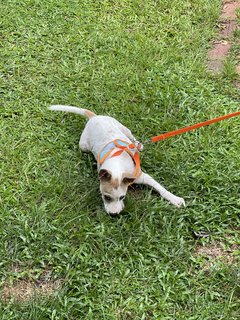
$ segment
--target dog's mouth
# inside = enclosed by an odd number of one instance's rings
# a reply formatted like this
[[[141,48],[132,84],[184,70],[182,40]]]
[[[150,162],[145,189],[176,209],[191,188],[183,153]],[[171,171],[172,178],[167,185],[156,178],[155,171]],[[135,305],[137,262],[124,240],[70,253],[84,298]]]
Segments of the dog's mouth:
[[[124,209],[124,205],[123,201],[116,201],[108,202],[104,201],[104,206],[106,211],[111,217],[115,217],[119,215],[122,211]]]

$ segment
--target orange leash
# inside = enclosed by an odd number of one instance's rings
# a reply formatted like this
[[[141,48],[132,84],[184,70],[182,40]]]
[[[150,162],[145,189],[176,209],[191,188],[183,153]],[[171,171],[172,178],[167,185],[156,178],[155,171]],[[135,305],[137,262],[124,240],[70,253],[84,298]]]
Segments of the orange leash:
[[[218,122],[223,120],[228,119],[232,117],[238,116],[240,115],[240,111],[239,111],[226,115],[213,119],[202,122],[189,126],[183,128],[168,132],[167,133],[152,137],[150,140],[151,142],[155,142],[166,139],[170,137],[178,135],[195,129],[212,124],[213,123]]]
[[[99,152],[98,157],[98,163],[100,167],[103,163],[109,156],[113,157],[120,156],[123,152],[127,152],[132,158],[135,164],[135,168],[134,177],[136,178],[141,173],[140,164],[140,157],[139,152],[143,150],[143,145],[137,141],[133,142],[134,143],[129,143],[120,139],[115,140],[111,141]],[[170,137],[178,135],[195,129],[209,125],[213,123],[217,122],[234,117],[240,115],[240,111],[239,111],[226,115],[213,119],[202,122],[189,126],[156,136],[153,137],[145,143],[155,142],[166,139]],[[111,155],[112,151],[116,148],[120,150]]]

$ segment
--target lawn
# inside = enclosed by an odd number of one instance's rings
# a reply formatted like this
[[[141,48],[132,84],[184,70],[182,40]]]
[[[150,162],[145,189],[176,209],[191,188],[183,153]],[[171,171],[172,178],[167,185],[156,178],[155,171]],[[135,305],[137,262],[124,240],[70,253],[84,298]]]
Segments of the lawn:
[[[79,152],[78,140],[86,121],[76,115],[50,112],[46,108],[52,104],[69,104],[87,108],[97,113],[113,116],[130,128],[138,140],[145,140],[158,134],[239,110],[240,95],[234,84],[236,77],[231,67],[239,48],[240,33],[234,35],[234,46],[223,73],[213,76],[206,68],[209,43],[215,36],[222,1],[190,0],[101,0],[64,1],[50,0],[5,0],[0,4],[0,37],[1,93],[0,131],[1,137],[0,162],[0,318],[4,320],[25,319],[38,320],[117,319],[212,320],[216,319],[235,320],[240,319],[239,254],[240,236],[239,232],[240,192],[240,126],[239,117],[154,144],[147,145],[142,154],[142,167],[172,192],[185,198],[186,208],[176,209],[149,189],[139,187],[131,189],[127,196],[125,212],[115,220],[104,212],[97,181],[96,163],[91,155]],[[203,231],[208,237],[200,237]]]

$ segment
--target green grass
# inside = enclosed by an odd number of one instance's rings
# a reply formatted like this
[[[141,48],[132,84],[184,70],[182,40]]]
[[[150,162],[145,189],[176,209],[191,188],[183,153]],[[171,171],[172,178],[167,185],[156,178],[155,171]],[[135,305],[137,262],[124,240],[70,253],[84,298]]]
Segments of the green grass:
[[[210,41],[216,33],[215,27],[220,8],[220,0],[110,1],[57,1],[9,0],[1,3],[0,20],[1,57],[0,172],[0,285],[2,289],[10,282],[31,280],[37,282],[46,271],[50,272],[52,281],[61,280],[63,287],[52,296],[33,298],[23,303],[15,300],[1,301],[0,316],[4,319],[121,319],[236,320],[240,318],[239,287],[239,238],[240,150],[239,119],[233,119],[146,147],[142,155],[142,167],[174,193],[185,197],[187,208],[177,210],[150,190],[143,188],[131,189],[127,198],[125,214],[114,220],[104,212],[98,188],[96,166],[91,155],[78,152],[78,140],[85,121],[74,115],[49,112],[46,107],[55,103],[82,106],[101,114],[112,115],[128,126],[139,140],[144,140],[154,135],[238,110],[240,96],[232,82],[232,68],[228,67],[223,76],[212,76],[206,69],[206,59]],[[231,264],[223,260],[215,260],[212,267],[207,268],[208,259],[196,254],[198,244],[211,245],[219,243],[235,256]],[[194,240],[193,232],[208,231],[212,234],[208,239]]]

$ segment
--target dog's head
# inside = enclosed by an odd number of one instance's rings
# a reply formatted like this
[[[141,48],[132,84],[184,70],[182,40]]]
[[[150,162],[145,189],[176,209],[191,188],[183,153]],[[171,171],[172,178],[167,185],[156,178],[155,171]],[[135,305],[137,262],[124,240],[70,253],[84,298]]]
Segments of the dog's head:
[[[110,214],[111,216],[115,216],[119,214],[124,208],[124,199],[126,195],[128,188],[129,185],[134,182],[135,178],[129,177],[125,176],[127,175],[123,175],[120,177],[114,177],[112,173],[108,170],[104,169],[101,169],[99,173],[100,183],[100,189],[106,212]]]

